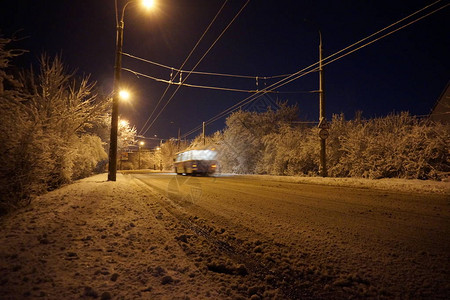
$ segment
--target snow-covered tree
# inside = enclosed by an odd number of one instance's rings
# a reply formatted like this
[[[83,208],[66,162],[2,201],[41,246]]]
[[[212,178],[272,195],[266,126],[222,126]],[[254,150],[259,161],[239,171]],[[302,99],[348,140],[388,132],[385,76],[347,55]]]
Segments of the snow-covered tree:
[[[119,152],[126,151],[132,146],[135,146],[137,143],[136,137],[137,135],[137,131],[135,127],[131,127],[128,122],[119,122],[118,131],[118,137],[117,144],[118,150]]]
[[[392,114],[386,117],[367,120],[344,121],[342,117],[334,117],[330,132],[329,158],[331,156],[330,175],[335,176],[343,176],[377,178],[391,177],[425,179],[439,179],[450,171],[449,150],[450,133],[448,125],[441,124],[419,119],[406,112],[398,114]]]
[[[14,84],[3,85],[3,90],[0,91],[0,113],[1,117],[0,132],[0,149],[2,153],[4,162],[0,167],[0,172],[2,176],[0,180],[1,209],[6,210],[11,206],[16,206],[27,202],[30,196],[41,193],[89,173],[88,169],[92,168],[96,160],[103,159],[106,155],[99,139],[92,136],[86,136],[86,131],[99,121],[108,106],[106,99],[97,96],[94,90],[94,84],[89,82],[88,76],[77,81],[73,73],[68,73],[59,57],[51,58],[44,54],[40,60],[40,69],[36,75],[32,69],[21,74],[14,82],[11,76],[1,78],[2,82],[6,79]],[[12,55],[5,54],[4,44],[0,44],[0,57],[8,59]],[[7,74],[7,70],[3,67],[0,74]],[[2,66],[7,66],[7,62],[2,61]]]
[[[279,131],[265,136],[263,140],[265,145],[264,155],[261,164],[264,168],[264,173],[275,175],[316,175],[318,171],[319,156],[318,158],[319,148],[317,129],[300,126],[292,126],[285,124]]]
[[[178,147],[177,140],[175,139],[170,139],[165,142],[165,143],[161,144],[160,149],[156,152],[159,152],[161,162],[164,170],[173,170],[173,160],[175,157],[175,155],[178,151]]]
[[[279,132],[282,127],[290,123],[297,118],[297,106],[290,107],[283,103],[279,103],[280,108],[276,111],[270,110],[260,113],[256,112],[240,111],[235,112],[228,117],[226,121],[227,126],[223,133],[223,138],[219,148],[220,158],[224,171],[239,173],[266,173],[267,171],[264,155],[266,146],[263,140],[265,136]]]

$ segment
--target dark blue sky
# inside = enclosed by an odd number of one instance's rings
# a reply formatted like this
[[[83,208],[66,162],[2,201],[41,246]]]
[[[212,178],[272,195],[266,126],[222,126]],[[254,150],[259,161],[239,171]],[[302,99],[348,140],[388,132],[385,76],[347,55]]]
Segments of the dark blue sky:
[[[322,31],[325,57],[355,42],[433,2],[421,0],[335,1],[316,0],[312,1],[252,0],[196,69],[203,71],[258,76],[262,77],[295,72],[318,61],[318,26]],[[394,111],[409,111],[414,115],[427,115],[449,80],[449,7],[440,11],[394,34],[325,67],[326,106],[328,119],[332,114],[344,112],[351,119],[356,111],[361,110],[366,118],[386,115]],[[44,50],[51,55],[62,53],[64,62],[72,69],[77,69],[80,74],[89,74],[107,92],[111,92],[115,46],[115,16],[113,0],[47,1],[17,0],[2,4],[0,12],[0,31],[7,36],[22,28],[18,36],[29,36],[15,45],[31,51],[14,62],[18,67],[29,67]],[[220,0],[157,0],[157,10],[147,14],[137,6],[128,6],[125,16],[124,52],[173,67],[179,67],[224,2]],[[215,91],[182,87],[145,135],[166,138],[177,135],[178,127],[183,134],[248,96],[246,93]],[[140,130],[164,91],[164,84],[123,72],[123,82],[134,91],[132,103],[120,105],[120,113]],[[318,73],[312,73],[285,86],[278,91],[289,93],[271,94],[272,99],[284,100],[299,106],[301,120],[318,120],[318,95],[291,92],[318,90]],[[217,20],[184,69],[191,69],[247,0],[230,0]],[[192,76],[187,83],[255,90],[257,86],[255,79],[231,79],[206,76]],[[123,67],[166,80],[170,79],[170,71],[124,57]],[[207,134],[224,127],[224,118],[207,126]],[[164,105],[176,87],[171,87],[162,101]],[[258,80],[259,88],[274,82],[270,80]],[[435,8],[445,5],[449,1],[440,1]],[[126,2],[118,0],[120,8]],[[304,22],[305,17],[313,22]]]

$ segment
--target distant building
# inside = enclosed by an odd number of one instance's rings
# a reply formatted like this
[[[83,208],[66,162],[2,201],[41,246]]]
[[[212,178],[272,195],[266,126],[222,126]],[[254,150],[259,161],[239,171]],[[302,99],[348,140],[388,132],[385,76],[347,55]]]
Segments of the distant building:
[[[441,95],[438,99],[436,103],[429,116],[430,120],[443,122],[449,124],[450,124],[450,81]]]

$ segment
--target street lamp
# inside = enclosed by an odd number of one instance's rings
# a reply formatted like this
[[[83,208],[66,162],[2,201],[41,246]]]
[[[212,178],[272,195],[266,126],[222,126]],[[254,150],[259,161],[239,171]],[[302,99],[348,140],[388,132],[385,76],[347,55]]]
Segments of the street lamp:
[[[120,90],[119,95],[120,99],[121,99],[126,101],[130,99],[130,93],[126,90]]]
[[[125,127],[129,125],[129,122],[126,120],[120,120],[120,125],[123,127]]]
[[[147,8],[148,9],[152,8],[154,6],[155,2],[154,0],[143,0],[142,2],[143,6]]]
[[[117,165],[117,147],[118,125],[119,94],[118,90],[120,85],[121,72],[122,54],[123,41],[124,17],[126,7],[131,3],[137,0],[127,2],[123,7],[122,13],[117,25],[116,32],[116,45],[115,62],[114,71],[113,94],[113,98],[111,118],[111,126],[110,141],[109,158],[108,177],[108,181],[116,181]],[[145,0],[141,3],[148,8],[153,6],[154,1],[149,0]]]

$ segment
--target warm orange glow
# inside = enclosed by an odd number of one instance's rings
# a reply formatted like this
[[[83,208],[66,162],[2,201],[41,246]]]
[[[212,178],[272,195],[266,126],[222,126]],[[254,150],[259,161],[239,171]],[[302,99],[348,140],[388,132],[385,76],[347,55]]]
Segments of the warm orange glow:
[[[141,141],[138,143],[142,146],[146,143],[143,141]]]
[[[125,100],[129,100],[130,96],[130,93],[129,92],[125,90],[121,90],[120,92],[119,90],[119,95],[120,99]]]
[[[153,0],[143,0],[142,3],[142,4],[145,8],[150,9],[154,7],[155,3],[155,1]]]
[[[129,125],[129,122],[126,120],[120,120],[120,125],[123,127],[125,127]]]

